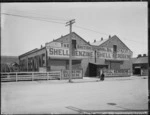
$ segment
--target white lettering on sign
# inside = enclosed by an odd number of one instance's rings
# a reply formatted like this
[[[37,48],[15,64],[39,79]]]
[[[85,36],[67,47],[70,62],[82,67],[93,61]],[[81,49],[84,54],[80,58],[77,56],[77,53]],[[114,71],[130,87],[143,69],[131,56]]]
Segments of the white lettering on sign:
[[[55,48],[50,47],[47,49],[48,55],[48,56],[53,57],[69,57],[69,49]],[[80,58],[90,58],[94,57],[94,51],[90,50],[92,51],[86,50],[74,50],[72,54],[73,57]]]
[[[77,49],[83,49],[88,50],[92,50],[92,47],[87,45],[77,45]]]
[[[96,55],[97,58],[106,59],[111,59],[122,60],[126,60],[131,59],[132,55],[132,52],[128,50],[119,49],[117,52],[113,52],[113,49],[111,48],[102,47],[98,49]]]
[[[130,70],[128,69],[120,69],[116,70],[110,69],[105,69],[104,72],[105,76],[130,76],[131,74],[130,75]]]
[[[74,79],[78,78],[79,79],[83,78],[82,71],[83,70],[72,70],[72,78]],[[62,79],[68,79],[69,77],[69,70],[63,70],[62,73]]]

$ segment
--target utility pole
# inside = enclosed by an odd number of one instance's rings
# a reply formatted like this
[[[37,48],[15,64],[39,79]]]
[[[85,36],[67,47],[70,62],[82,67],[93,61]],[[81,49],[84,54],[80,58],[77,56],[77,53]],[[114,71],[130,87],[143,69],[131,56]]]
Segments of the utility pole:
[[[70,36],[69,49],[69,82],[73,82],[71,81],[72,77],[72,35],[71,37],[72,31],[72,24],[75,23],[75,19],[71,20],[65,24],[67,25],[65,26],[68,26],[69,24],[70,28]]]

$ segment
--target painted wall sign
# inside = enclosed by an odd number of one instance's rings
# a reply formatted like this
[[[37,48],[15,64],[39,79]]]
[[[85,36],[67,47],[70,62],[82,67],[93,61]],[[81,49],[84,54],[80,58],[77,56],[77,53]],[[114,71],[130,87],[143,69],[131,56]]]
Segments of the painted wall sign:
[[[72,78],[75,79],[82,79],[83,77],[83,73],[82,75],[83,71],[81,70],[72,70]],[[62,70],[62,79],[69,79],[69,70]]]
[[[97,52],[96,56],[97,54],[97,58],[106,59],[114,59],[123,60],[127,60],[131,58],[131,55],[129,54],[121,54],[117,53],[103,52]]]
[[[98,51],[111,52],[113,52],[113,48],[101,47],[100,47],[96,50]],[[117,49],[117,53],[124,53],[131,54],[132,52],[130,50],[122,49]]]
[[[105,68],[104,73],[106,77],[113,76],[130,76],[131,74],[129,69],[122,69],[116,70],[110,69],[106,69]]]
[[[108,59],[123,60],[127,60],[131,59],[132,55],[132,52],[128,50],[124,49],[117,49],[117,52],[115,53],[113,52],[113,48],[101,47],[97,49],[96,53],[96,57],[102,59]],[[47,43],[46,46],[49,58],[50,57],[59,57],[57,58],[62,57],[69,58],[69,44],[67,43],[51,42],[52,43]],[[81,44],[77,44],[77,49],[73,50],[72,56],[75,58],[94,58],[95,53],[91,46],[85,45],[82,46]]]
[[[69,58],[69,49],[65,48],[56,48],[50,47],[47,49],[48,55],[48,56],[53,57],[65,57]],[[88,50],[74,50],[72,54],[73,57],[78,58],[93,58],[94,56],[94,51],[90,50],[92,51]]]
[[[132,55],[132,52],[127,50],[120,49],[116,50],[118,51],[114,53],[113,50],[113,48],[108,48],[102,47],[98,49],[96,55],[97,58],[106,59],[110,59],[123,60],[127,60],[131,59]]]

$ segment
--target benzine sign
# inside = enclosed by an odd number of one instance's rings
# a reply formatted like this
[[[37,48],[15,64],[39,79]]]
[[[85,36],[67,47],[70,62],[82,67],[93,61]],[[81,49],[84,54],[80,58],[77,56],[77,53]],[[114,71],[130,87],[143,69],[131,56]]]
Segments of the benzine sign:
[[[127,60],[131,58],[133,56],[130,54],[117,53],[105,52],[99,52],[101,51],[97,52],[97,58],[108,59],[114,59],[123,60],[121,59],[126,60]]]
[[[50,57],[68,57],[69,59],[69,52],[70,54],[69,49],[65,48],[59,48],[49,47],[47,50],[49,58]],[[92,51],[88,50],[80,50],[76,49],[71,52],[73,52],[72,55],[73,57],[80,58],[93,58],[94,56],[94,51],[90,50]]]

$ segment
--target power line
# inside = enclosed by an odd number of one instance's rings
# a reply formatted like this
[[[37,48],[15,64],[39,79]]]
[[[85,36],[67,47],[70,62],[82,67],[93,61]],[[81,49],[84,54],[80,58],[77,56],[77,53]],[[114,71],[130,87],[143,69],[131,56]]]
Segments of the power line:
[[[43,21],[50,22],[54,23],[65,24],[65,23],[54,21],[46,20],[46,18],[35,17],[27,16],[20,15],[14,14],[4,13],[0,13],[6,15],[19,17],[23,18],[27,18],[30,19]]]
[[[65,24],[65,23],[54,21],[50,21],[55,19],[45,18],[39,17],[25,16],[16,14],[4,13],[0,13],[6,15],[19,17],[23,18],[27,18],[30,19],[43,21],[48,22],[56,23],[61,24]],[[101,34],[105,35],[109,35],[110,34],[104,33],[97,31],[87,28],[75,25],[74,24],[75,27],[86,30],[90,31]],[[135,41],[124,38],[123,37],[124,40],[133,42],[141,44],[146,44],[144,43]]]
[[[30,10],[30,12],[24,11],[23,10],[19,10],[19,12],[21,12],[21,13],[35,14],[35,15],[40,15],[40,14],[36,13],[35,12],[40,12],[35,10]],[[62,21],[65,21],[65,22],[68,21],[69,19],[63,19],[59,17],[53,16],[54,17],[58,19],[55,19],[53,18],[53,19],[52,18],[48,18],[48,19],[52,19],[52,20],[62,20]],[[45,15],[45,14],[43,15],[43,13],[42,14],[43,16],[48,16],[48,15]],[[32,12],[31,11],[35,11],[34,13]],[[18,11],[17,11],[18,12]],[[58,18],[59,18],[59,19]]]
[[[79,26],[74,25],[76,26],[75,27],[79,28],[90,31],[101,34],[108,35],[110,34],[99,32],[100,31],[91,30],[91,29]],[[123,37],[124,40],[134,42],[141,44],[146,44],[142,42],[139,42],[132,40],[127,39]]]
[[[97,33],[106,35],[110,35],[105,33],[104,33],[93,30],[83,27],[74,25],[76,26],[74,27],[81,28],[82,29],[91,31]]]

